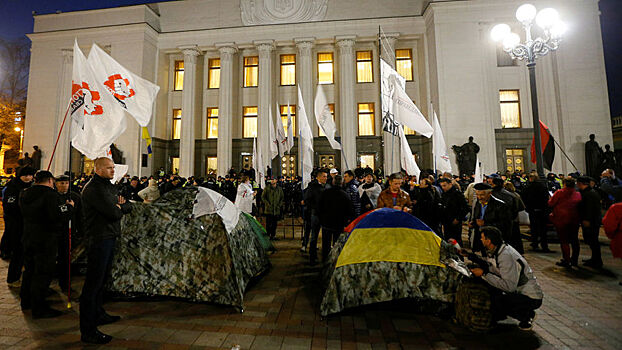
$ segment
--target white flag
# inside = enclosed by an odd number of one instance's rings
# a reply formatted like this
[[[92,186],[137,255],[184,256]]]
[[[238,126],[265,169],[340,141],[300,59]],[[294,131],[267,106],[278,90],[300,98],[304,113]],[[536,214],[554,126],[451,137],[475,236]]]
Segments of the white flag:
[[[282,157],[287,150],[286,151],[287,145],[287,138],[282,121],[279,109],[277,108],[278,114],[277,112],[276,125],[276,139],[278,143],[278,148],[279,156]],[[278,103],[277,106],[278,107]]]
[[[279,153],[279,149],[278,145],[279,143],[275,134],[272,111],[271,107],[270,105],[269,114],[269,133],[270,141],[269,139],[270,145],[270,160],[274,159]],[[278,117],[280,120],[280,115]]]
[[[303,189],[306,188],[311,179],[311,174],[313,170],[313,137],[306,113],[300,89],[298,87],[298,111],[299,137],[299,146],[302,156],[302,185]]]
[[[265,168],[263,164],[263,159],[261,151],[261,148],[257,149],[257,138],[255,137],[253,141],[253,157],[252,161],[254,170],[255,170],[256,180],[259,184],[261,188],[265,188]]]
[[[99,82],[105,86],[107,91],[118,101],[119,105],[132,115],[141,126],[147,126],[151,118],[156,96],[160,87],[152,83],[129,71],[121,65],[98,46],[94,43],[88,56],[88,62],[92,68],[95,75]]]
[[[72,82],[72,92],[70,105],[72,145],[88,158],[94,159],[106,153],[109,146],[126,130],[126,123],[123,110],[110,94],[106,93],[104,86],[97,81],[84,55],[78,46],[77,39],[74,44]]]
[[[335,137],[336,131],[336,127],[328,104],[323,90],[322,85],[318,84],[314,106],[315,108],[315,114],[316,120],[318,124],[322,129],[332,148],[336,150],[341,150],[341,146],[339,142],[336,141]]]
[[[436,112],[433,112],[434,135],[433,136],[433,151],[436,170],[443,172],[451,172],[452,170],[450,159],[447,150],[446,145],[442,131],[437,117]]]
[[[294,138],[293,136],[295,132],[291,115],[289,102],[288,101],[287,108],[287,126],[288,130],[286,142],[286,146],[285,150],[288,152],[290,151],[294,144]]]
[[[395,136],[398,136],[399,132],[399,123],[396,122],[393,113],[392,98],[395,88],[394,84],[400,84],[403,88],[405,85],[405,79],[390,66],[385,60],[381,59],[380,69],[381,73],[381,102],[382,124],[383,131],[390,133]]]
[[[480,164],[479,158],[476,158],[476,165],[474,177],[474,183],[480,183],[484,181],[484,178],[481,167],[481,162]]]
[[[401,151],[401,167],[405,170],[408,175],[412,175],[416,176],[418,180],[420,180],[419,176],[421,171],[416,163],[416,161],[411,149],[406,138],[402,127],[399,128]]]
[[[394,88],[394,92],[392,96],[392,103],[395,122],[407,126],[416,132],[421,134],[426,137],[431,137],[434,131],[432,127],[420,111],[407,94],[403,87],[393,81]]]

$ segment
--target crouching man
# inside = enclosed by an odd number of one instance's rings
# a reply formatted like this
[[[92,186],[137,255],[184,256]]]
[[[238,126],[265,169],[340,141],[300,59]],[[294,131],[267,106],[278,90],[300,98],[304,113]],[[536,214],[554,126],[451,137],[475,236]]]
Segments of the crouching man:
[[[494,320],[502,320],[509,316],[518,320],[520,330],[530,330],[536,315],[534,311],[542,305],[543,293],[530,267],[525,259],[512,247],[503,242],[501,231],[491,226],[486,226],[481,229],[481,241],[487,253],[488,257],[493,262],[489,264],[480,264],[480,267],[470,269],[475,276],[480,277],[491,286],[491,304]]]

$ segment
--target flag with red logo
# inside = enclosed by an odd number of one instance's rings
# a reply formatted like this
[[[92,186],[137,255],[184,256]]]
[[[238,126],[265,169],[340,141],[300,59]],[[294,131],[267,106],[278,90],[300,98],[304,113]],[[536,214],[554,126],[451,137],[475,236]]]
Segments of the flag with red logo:
[[[550,132],[549,128],[540,121],[540,135],[543,159],[543,167],[551,171],[555,155],[555,151],[554,138]],[[535,135],[532,139],[531,152],[531,162],[535,164],[536,162],[535,137]]]
[[[72,145],[87,157],[93,159],[104,155],[111,144],[125,131],[126,127],[124,112],[111,95],[105,92],[104,85],[98,82],[89,65],[86,58],[78,46],[77,39],[74,44],[71,95],[70,106]]]
[[[115,60],[97,45],[93,44],[88,58],[88,62],[91,66],[98,81],[104,85],[106,92],[113,96],[120,106],[133,116],[140,125],[144,127],[147,126],[152,115],[153,108],[159,87],[151,82],[129,71]]]

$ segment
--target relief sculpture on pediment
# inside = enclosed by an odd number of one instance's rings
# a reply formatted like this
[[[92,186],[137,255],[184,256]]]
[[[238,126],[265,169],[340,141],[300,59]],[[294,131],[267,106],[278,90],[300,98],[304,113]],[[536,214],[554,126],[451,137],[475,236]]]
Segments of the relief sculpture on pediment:
[[[276,24],[283,23],[294,23],[320,21],[325,18],[328,0],[240,0],[241,19],[244,25]]]

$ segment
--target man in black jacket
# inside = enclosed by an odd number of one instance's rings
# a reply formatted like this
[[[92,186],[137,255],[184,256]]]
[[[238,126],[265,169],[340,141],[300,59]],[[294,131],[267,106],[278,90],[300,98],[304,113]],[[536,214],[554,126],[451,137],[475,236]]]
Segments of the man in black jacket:
[[[529,216],[531,236],[531,246],[533,250],[537,250],[540,244],[543,252],[547,253],[552,251],[548,248],[547,231],[547,226],[548,218],[547,214],[548,206],[548,202],[550,195],[545,181],[540,181],[537,174],[533,173],[529,175],[527,184],[523,189],[521,195]]]
[[[603,264],[601,256],[601,250],[598,237],[601,223],[601,206],[599,194],[591,187],[590,182],[593,181],[590,177],[584,176],[578,177],[577,185],[582,198],[579,204],[579,214],[581,218],[581,223],[584,240],[589,245],[592,252],[592,256],[589,260],[584,260],[584,265],[596,268],[601,268]]]
[[[72,215],[64,217],[58,224],[58,244],[57,267],[57,273],[61,290],[67,294],[69,285],[69,261],[70,257],[69,252],[69,219],[71,219],[71,238],[72,246],[77,247],[83,240],[84,231],[83,226],[83,218],[80,193],[73,191],[69,191],[69,183],[70,179],[68,175],[61,175],[56,180],[56,188],[59,195],[59,200],[58,204],[60,209],[63,213],[66,209],[66,201],[71,199],[74,203],[74,209]]]
[[[479,238],[481,234],[480,229],[485,226],[493,226],[500,230],[504,237],[507,236],[511,226],[511,215],[507,205],[501,200],[492,195],[492,187],[485,183],[479,183],[474,186],[476,191],[477,201],[475,205],[469,226],[474,229],[472,238],[472,251],[479,251],[484,255],[486,252]]]
[[[343,179],[344,185],[343,183],[344,190],[350,199],[354,209],[354,218],[358,217],[361,213],[361,201],[360,196],[358,190],[358,183],[355,178],[354,174],[351,170],[347,170],[344,174]],[[334,182],[332,186],[335,186]]]
[[[38,171],[35,176],[35,185],[21,192],[19,202],[24,218],[24,228],[23,237],[25,269],[20,293],[22,310],[32,309],[32,318],[49,318],[58,316],[63,313],[49,307],[45,300],[50,283],[54,277],[57,246],[56,228],[60,222],[70,216],[73,210],[74,201],[65,200],[66,205],[63,211],[58,205],[59,196],[54,189],[54,177],[49,171]]]
[[[441,201],[443,208],[443,212],[442,223],[444,231],[444,239],[448,240],[452,238],[456,240],[462,247],[462,222],[468,210],[468,205],[464,196],[452,183],[451,179],[447,178],[441,178],[439,182],[443,192],[441,196]]]
[[[315,265],[317,258],[317,242],[321,226],[318,214],[319,209],[318,204],[321,195],[325,188],[328,176],[325,170],[321,169],[316,173],[316,181],[311,181],[305,191],[304,198],[305,211],[307,211],[307,222],[305,222],[310,231],[309,250],[310,264]]]
[[[21,277],[24,260],[24,250],[22,242],[23,224],[23,220],[22,213],[19,206],[19,195],[22,190],[29,187],[32,181],[35,172],[33,168],[27,166],[20,169],[16,178],[12,179],[6,186],[2,200],[4,212],[5,228],[5,232],[2,240],[6,239],[8,251],[11,255],[11,259],[7,274],[7,282],[10,287],[19,287],[19,281]]]
[[[343,231],[345,226],[354,218],[354,207],[351,200],[348,195],[341,186],[342,180],[340,175],[333,176],[333,183],[332,187],[323,191],[320,196],[318,204],[318,212],[322,230],[322,261],[326,262],[332,246],[339,236]]]
[[[114,164],[111,159],[102,157],[95,160],[95,173],[92,178],[82,191],[82,201],[86,231],[85,235],[87,246],[87,257],[88,261],[86,278],[80,299],[80,322],[81,340],[88,343],[103,344],[110,342],[111,337],[98,331],[97,326],[118,321],[121,317],[108,315],[102,307],[103,299],[103,289],[107,277],[110,272],[116,238],[120,235],[121,227],[120,223],[123,214],[131,212],[131,206],[123,197],[118,195],[117,189],[110,181],[114,176]]]

